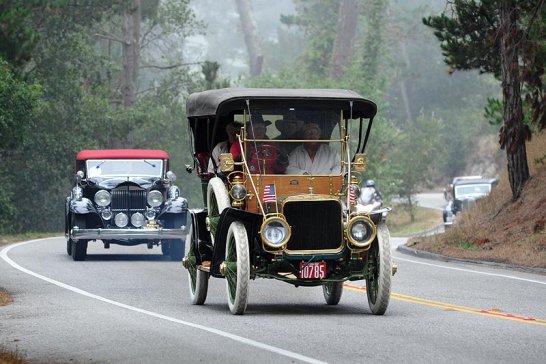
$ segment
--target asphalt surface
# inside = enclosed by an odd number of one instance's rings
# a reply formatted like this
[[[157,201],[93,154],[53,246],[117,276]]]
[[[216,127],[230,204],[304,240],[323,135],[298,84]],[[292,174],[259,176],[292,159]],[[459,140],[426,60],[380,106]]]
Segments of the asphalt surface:
[[[494,267],[472,265],[461,262],[443,262],[402,254],[394,250],[406,240],[391,238],[394,262],[398,265],[398,273],[394,276],[390,304],[385,316],[374,316],[369,312],[363,280],[346,284],[340,305],[326,306],[321,288],[297,288],[281,282],[269,280],[251,281],[249,305],[244,316],[233,316],[228,312],[223,279],[211,279],[207,301],[202,307],[189,304],[186,270],[179,264],[162,257],[158,249],[149,250],[144,247],[116,247],[105,251],[99,243],[90,244],[88,261],[76,262],[66,255],[64,239],[59,237],[11,245],[0,251],[0,285],[12,294],[15,303],[0,308],[0,345],[21,351],[31,361],[53,363],[280,363],[311,362],[345,363],[366,362],[443,363],[463,362],[482,363],[543,363],[546,356],[546,276]]]

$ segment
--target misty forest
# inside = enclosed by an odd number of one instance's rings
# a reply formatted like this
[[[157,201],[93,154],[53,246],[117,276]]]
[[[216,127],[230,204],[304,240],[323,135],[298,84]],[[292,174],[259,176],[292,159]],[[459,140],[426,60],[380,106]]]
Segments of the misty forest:
[[[378,110],[367,151],[370,161],[365,178],[373,178],[384,197],[402,199],[411,207],[413,194],[446,185],[454,176],[473,173],[492,178],[508,172],[514,200],[529,177],[524,141],[546,126],[546,97],[544,90],[546,55],[546,0],[211,0],[2,0],[0,10],[0,234],[63,231],[65,198],[73,183],[75,154],[82,149],[136,148],[163,149],[171,155],[171,167],[178,177],[177,183],[192,208],[202,207],[201,188],[197,176],[187,173],[185,165],[192,165],[185,111],[186,96],[194,92],[223,87],[334,88],[351,89],[377,103]]]

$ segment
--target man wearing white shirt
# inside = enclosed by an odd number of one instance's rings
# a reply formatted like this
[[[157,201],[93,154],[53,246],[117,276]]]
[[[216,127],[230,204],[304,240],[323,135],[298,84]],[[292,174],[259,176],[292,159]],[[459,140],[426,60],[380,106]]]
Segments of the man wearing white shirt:
[[[319,175],[340,174],[340,157],[338,153],[328,145],[320,141],[321,131],[320,127],[315,123],[307,123],[302,128],[303,138],[307,140],[313,140],[313,142],[305,142],[296,148],[288,155],[289,163],[285,174],[298,174]]]
[[[218,167],[219,163],[219,155],[225,153],[229,153],[231,145],[237,142],[237,135],[240,131],[242,124],[236,121],[233,121],[226,126],[226,131],[228,138],[228,140],[218,143],[213,149],[209,160],[208,167],[208,172],[213,173],[215,172],[215,167]]]

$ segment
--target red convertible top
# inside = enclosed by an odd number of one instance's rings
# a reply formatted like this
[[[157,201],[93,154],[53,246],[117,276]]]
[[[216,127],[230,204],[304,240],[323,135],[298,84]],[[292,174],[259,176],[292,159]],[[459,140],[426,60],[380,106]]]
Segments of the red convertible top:
[[[169,160],[169,156],[167,152],[162,150],[144,149],[104,149],[100,150],[83,150],[78,153],[75,160],[102,159],[162,159]]]

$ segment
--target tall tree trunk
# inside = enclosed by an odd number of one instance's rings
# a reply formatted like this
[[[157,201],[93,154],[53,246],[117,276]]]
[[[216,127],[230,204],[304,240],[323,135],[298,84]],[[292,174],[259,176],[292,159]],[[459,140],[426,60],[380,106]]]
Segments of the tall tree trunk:
[[[352,42],[356,32],[359,10],[358,12],[359,5],[358,0],[341,0],[339,7],[339,11],[336,30],[336,36],[333,49],[333,62],[330,74],[330,78],[337,79],[343,77],[345,68],[352,57],[354,48]]]
[[[253,77],[260,75],[262,70],[263,60],[263,53],[258,31],[250,2],[250,0],[236,0],[238,10],[241,22],[245,43],[247,47],[249,58],[250,75]]]
[[[500,133],[501,146],[506,148],[509,180],[514,201],[520,196],[525,183],[529,177],[525,143],[526,135],[526,130],[523,120],[521,93],[521,85],[518,62],[518,44],[522,36],[518,31],[517,23],[519,15],[515,0],[501,0],[500,5],[501,35],[501,54],[502,84],[504,103],[504,123]]]
[[[121,86],[123,105],[128,106],[133,105],[135,101],[137,72],[138,68],[140,45],[140,31],[141,11],[140,0],[132,0],[131,6],[125,11],[122,28],[123,32],[123,48],[122,46],[123,67],[121,81]]]
[[[400,47],[401,53],[405,63],[405,67],[404,69],[409,71],[407,73],[400,69],[400,90],[406,115],[406,122],[413,122],[412,114],[411,111],[409,98],[407,88],[405,81],[406,77],[406,74],[410,74],[409,70],[411,69],[410,61],[404,41],[400,41]]]

